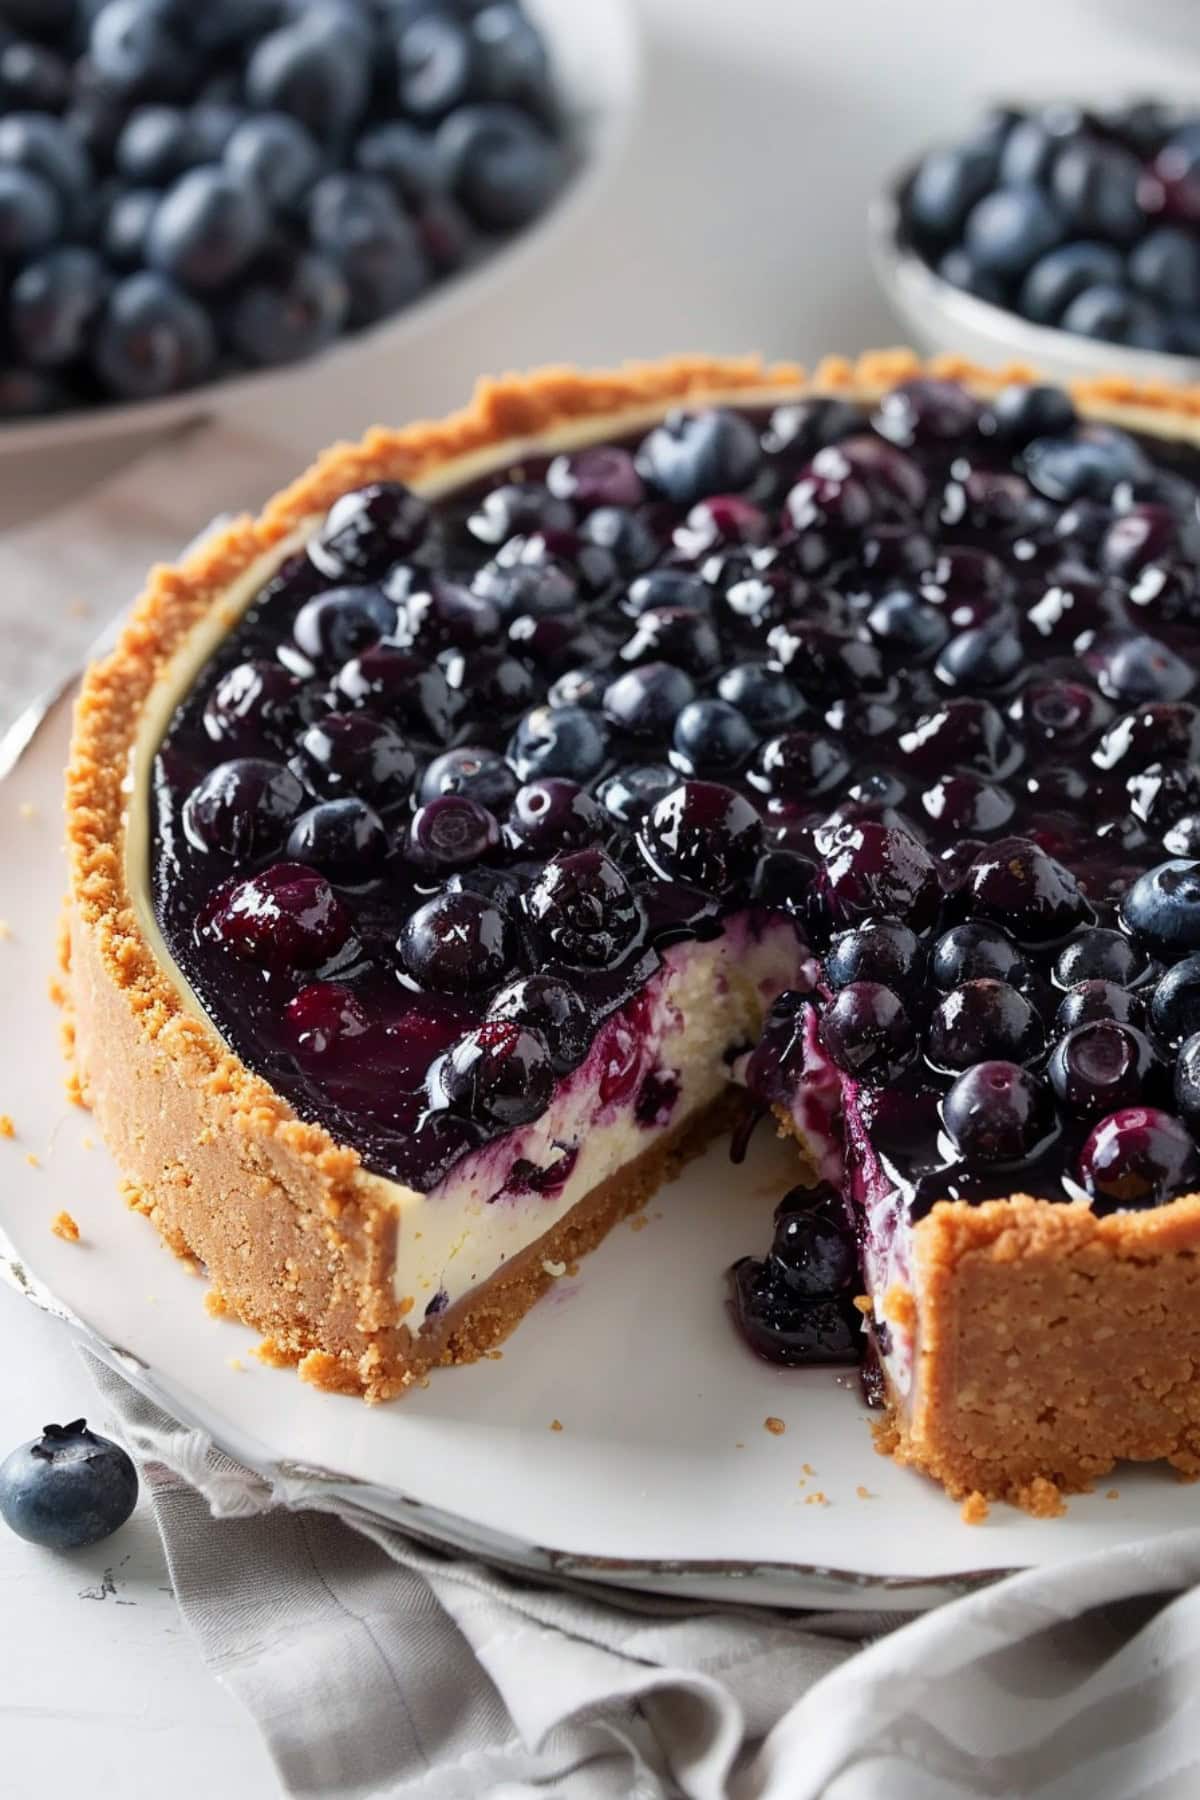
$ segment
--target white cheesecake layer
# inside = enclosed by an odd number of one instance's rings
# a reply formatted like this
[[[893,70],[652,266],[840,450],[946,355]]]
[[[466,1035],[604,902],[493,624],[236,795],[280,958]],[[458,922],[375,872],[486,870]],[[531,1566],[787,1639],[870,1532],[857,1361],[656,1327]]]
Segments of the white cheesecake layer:
[[[741,1050],[757,1036],[772,998],[784,988],[809,988],[816,970],[788,923],[776,920],[757,928],[744,916],[729,921],[721,938],[709,943],[681,942],[665,951],[662,969],[634,1001],[604,1024],[585,1062],[562,1081],[541,1118],[463,1160],[427,1195],[395,1188],[400,1217],[395,1269],[396,1294],[411,1303],[409,1321],[418,1328],[432,1300],[442,1312],[556,1225],[575,1204],[689,1117],[714,1102],[730,1079],[729,1052]],[[550,1192],[514,1191],[513,1166],[520,1161],[545,1169],[574,1154],[567,1180]],[[675,1097],[648,1123],[636,1116],[644,1082],[655,1071],[664,1076]],[[605,1101],[605,1084],[619,1090]]]

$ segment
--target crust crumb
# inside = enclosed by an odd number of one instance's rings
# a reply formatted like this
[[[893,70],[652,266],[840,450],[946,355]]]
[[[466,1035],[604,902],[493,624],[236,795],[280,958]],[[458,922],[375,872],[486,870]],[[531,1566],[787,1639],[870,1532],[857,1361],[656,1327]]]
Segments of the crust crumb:
[[[498,1349],[488,1349],[485,1354],[489,1360],[503,1360],[503,1351]]]
[[[1104,1498],[1109,1501],[1114,1501],[1119,1499],[1119,1490],[1115,1488],[1111,1488],[1105,1492]]]
[[[225,1297],[215,1287],[209,1287],[204,1296],[204,1306],[207,1313],[216,1320],[230,1317],[232,1311]]]
[[[1034,1517],[1047,1518],[1062,1516],[1067,1511],[1061,1490],[1054,1482],[1038,1475],[1029,1483],[1016,1489],[1015,1500],[1019,1506]]]
[[[227,1360],[227,1365],[229,1369],[235,1372],[245,1372],[245,1366],[239,1357],[231,1356]]]
[[[639,1232],[645,1229],[649,1221],[644,1215],[639,1213],[629,1220],[629,1229],[634,1232]]]
[[[879,1497],[864,1485],[860,1484],[855,1488],[856,1496],[861,1499],[873,1499]]]
[[[786,1430],[785,1422],[776,1416],[770,1415],[764,1419],[764,1429],[773,1435],[780,1436],[784,1434]]]
[[[963,1502],[960,1516],[966,1525],[980,1525],[988,1518],[990,1509],[987,1500],[981,1492],[974,1490]]]
[[[550,1423],[549,1429],[554,1432],[562,1432],[564,1428],[562,1423],[559,1419],[555,1418]]]
[[[852,1305],[863,1315],[870,1318],[873,1314],[874,1308],[872,1298],[867,1295],[858,1295],[853,1298]]]
[[[51,1223],[50,1229],[54,1236],[68,1242],[77,1243],[80,1239],[80,1229],[76,1221],[68,1211],[60,1210]]]
[[[803,1474],[808,1477],[814,1476],[816,1472],[812,1465],[806,1461],[801,1464]]]
[[[95,1142],[92,1137],[85,1135],[81,1141],[81,1147],[86,1151],[91,1151],[95,1149]]]
[[[256,1358],[268,1366],[281,1368],[295,1366],[298,1360],[297,1353],[282,1346],[273,1337],[267,1336],[254,1346],[252,1353]]]
[[[73,1105],[83,1110],[87,1110],[87,1104],[78,1072],[73,1069],[67,1075],[64,1086],[68,1101]]]
[[[11,1115],[6,1114],[0,1114],[0,1139],[13,1139],[16,1134],[15,1125]]]
[[[36,1169],[42,1166],[40,1157],[33,1151],[26,1152],[25,1161],[30,1167]]]
[[[892,1285],[883,1297],[882,1310],[884,1318],[890,1323],[901,1329],[910,1330],[915,1329],[916,1317],[916,1305],[914,1297],[910,1290],[899,1285]]]
[[[11,926],[8,921],[4,919],[0,919],[0,942],[10,941],[13,937],[13,931]]]
[[[415,1304],[415,1297],[410,1295],[402,1297],[397,1305],[397,1315],[404,1318],[413,1308]]]
[[[19,816],[24,820],[32,820],[37,816],[38,810],[34,803],[27,801],[19,803],[18,811]]]
[[[829,1500],[824,1492],[820,1490],[816,1490],[804,1496],[804,1504],[826,1506],[830,1504]]]

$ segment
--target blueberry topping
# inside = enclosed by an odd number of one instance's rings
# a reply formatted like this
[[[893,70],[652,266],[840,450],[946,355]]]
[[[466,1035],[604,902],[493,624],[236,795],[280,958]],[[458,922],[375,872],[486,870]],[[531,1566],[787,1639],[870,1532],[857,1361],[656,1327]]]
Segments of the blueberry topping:
[[[944,1128],[957,1154],[970,1165],[1017,1164],[1029,1158],[1049,1138],[1054,1128],[1054,1109],[1049,1091],[1037,1075],[1009,1060],[989,1060],[974,1065],[956,1079],[941,1105]]]
[[[973,1064],[993,1060],[1027,1064],[1039,1054],[1045,1044],[1042,1023],[1027,998],[1009,983],[991,978],[975,978],[954,988],[938,1002],[932,1013],[925,1043],[926,1056],[933,1067],[944,1072],[965,1070]]]
[[[11,1530],[28,1541],[53,1550],[69,1550],[96,1544],[116,1531],[132,1514],[138,1496],[138,1477],[132,1460],[120,1446],[90,1430],[82,1418],[63,1426],[48,1424],[41,1435],[12,1451],[0,1465],[0,1516]]]
[[[1058,1004],[1054,1021],[1056,1030],[1062,1032],[1095,1020],[1112,1019],[1122,1023],[1135,1023],[1142,1019],[1144,1009],[1139,997],[1117,983],[1100,977],[1083,979],[1071,986]]]
[[[327,962],[343,947],[351,933],[351,915],[322,875],[300,863],[275,863],[259,873],[219,890],[199,921],[201,932],[238,956],[266,968],[315,968]]]
[[[922,845],[905,830],[869,820],[844,828],[826,861],[822,889],[832,916],[845,922],[880,914],[898,919],[920,932],[932,923],[940,902],[940,891],[934,864]]]
[[[717,409],[700,413],[674,412],[648,435],[637,454],[637,470],[645,481],[677,505],[688,506],[713,493],[737,492],[751,482],[760,461],[759,439],[747,421],[735,413]]]
[[[762,826],[757,813],[747,800],[728,787],[707,781],[686,780],[657,802],[641,824],[638,841],[647,862],[661,878],[690,882],[716,896],[724,896],[749,880],[762,845]]]
[[[416,866],[431,873],[444,872],[472,866],[490,854],[499,844],[499,829],[495,817],[476,801],[460,794],[444,794],[422,805],[413,816],[408,832],[407,855]]]
[[[970,866],[965,885],[973,911],[981,919],[1008,926],[1021,943],[1044,943],[1060,938],[1088,919],[1090,909],[1071,872],[1030,839],[1004,838],[979,853]]]
[[[525,895],[525,909],[534,935],[545,954],[572,966],[589,967],[607,965],[626,953],[642,931],[641,914],[631,889],[620,869],[603,850],[593,847],[554,857],[544,867]]]
[[[920,940],[910,928],[897,920],[884,917],[872,917],[835,938],[825,956],[823,964],[825,979],[831,989],[837,990],[856,982],[880,983],[900,993],[908,992],[919,978],[923,960]]]
[[[511,1019],[490,1018],[457,1042],[434,1066],[430,1074],[430,1088],[448,1107],[508,1130],[533,1121],[544,1110],[553,1090],[554,1074],[548,1050],[539,1033]]]
[[[1053,966],[1053,979],[1060,988],[1069,989],[1081,982],[1097,979],[1128,987],[1144,974],[1147,966],[1145,957],[1138,953],[1127,936],[1116,930],[1091,927],[1081,932],[1059,951]]]
[[[396,625],[396,608],[379,589],[371,587],[346,587],[330,589],[306,603],[296,616],[292,633],[296,646],[314,668],[334,668],[376,643]]]
[[[1025,969],[1024,958],[1011,937],[997,926],[973,922],[953,926],[938,939],[932,952],[931,971],[936,987],[944,992],[967,982],[979,979],[991,979],[1000,982],[1019,981]]]
[[[721,699],[696,699],[684,705],[675,720],[673,738],[673,760],[688,773],[717,772],[736,768],[747,760],[757,746],[757,734],[743,713],[729,701]]]
[[[330,581],[371,581],[384,574],[394,564],[409,555],[423,542],[429,523],[429,505],[398,483],[377,483],[347,494],[337,500],[307,550],[317,570]]]
[[[1127,1023],[1102,1019],[1076,1026],[1059,1041],[1049,1060],[1047,1073],[1059,1101],[1073,1117],[1095,1116],[1139,1103],[1155,1063],[1154,1051],[1141,1031]]]
[[[1148,953],[1169,960],[1200,950],[1200,862],[1173,858],[1141,874],[1130,888],[1121,905],[1121,923]]]
[[[512,960],[512,928],[501,907],[481,895],[466,891],[445,891],[418,908],[404,923],[397,946],[408,973],[421,985],[449,993],[473,993],[493,987],[510,972]]]
[[[486,748],[465,745],[445,752],[429,763],[420,783],[420,798],[427,802],[442,794],[460,794],[473,800],[498,816],[506,812],[520,785],[516,775],[501,755]]]
[[[333,797],[353,792],[381,808],[393,807],[406,801],[416,769],[415,757],[407,744],[392,727],[361,712],[327,714],[304,730],[298,742],[298,764],[315,791]]]
[[[366,879],[378,871],[387,855],[388,837],[378,813],[362,799],[352,796],[323,802],[312,807],[297,819],[287,840],[287,854],[290,861],[310,864],[336,881],[350,882]]]
[[[694,681],[682,670],[666,662],[649,662],[627,671],[616,679],[604,692],[604,710],[611,721],[637,737],[664,740],[670,736],[675,720],[693,699],[696,691]]]
[[[554,1073],[561,1075],[578,1065],[586,1055],[592,1034],[592,1023],[586,1007],[576,990],[564,982],[545,975],[531,975],[516,981],[496,995],[489,1006],[489,1018],[514,1021],[536,1031],[546,1046]]]
[[[1188,1130],[1177,1118],[1153,1107],[1136,1106],[1119,1109],[1099,1121],[1088,1137],[1079,1156],[1078,1177],[1097,1214],[1154,1207],[1180,1194],[1195,1191],[1200,1185],[1200,1155]]]
[[[557,776],[581,782],[591,779],[603,766],[607,752],[607,739],[603,724],[593,713],[578,707],[543,707],[534,708],[523,718],[509,745],[508,758],[521,780],[526,781],[540,777]]]
[[[858,1263],[856,1245],[844,1222],[810,1206],[806,1208],[788,1207],[778,1220],[771,1249],[771,1259],[792,1294],[805,1299],[815,1299],[840,1293],[856,1283]]]
[[[548,778],[522,787],[515,796],[508,820],[507,836],[521,853],[544,856],[598,842],[606,835],[610,824],[600,804],[574,782],[555,778]]]
[[[768,1362],[790,1366],[847,1364],[859,1361],[861,1322],[845,1297],[805,1299],[793,1293],[782,1268],[773,1261],[742,1258],[730,1272],[733,1311],[737,1326],[751,1350]]]
[[[1200,955],[1195,954],[1185,958],[1168,969],[1158,982],[1150,1002],[1150,1020],[1156,1040],[1166,1048],[1175,1049],[1200,1030]]]
[[[189,841],[203,852],[215,852],[244,861],[278,850],[303,803],[304,791],[299,779],[282,764],[259,758],[242,758],[218,765],[203,778],[183,805],[182,822]]]

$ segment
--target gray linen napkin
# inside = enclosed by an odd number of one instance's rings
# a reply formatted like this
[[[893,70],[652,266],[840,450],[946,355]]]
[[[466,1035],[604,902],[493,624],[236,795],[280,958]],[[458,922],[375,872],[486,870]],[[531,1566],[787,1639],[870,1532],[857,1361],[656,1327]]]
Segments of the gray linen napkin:
[[[119,1375],[85,1351],[93,1375],[149,1486],[181,1611],[211,1669],[244,1702],[263,1734],[286,1793],[325,1800],[546,1800],[955,1800],[962,1795],[1047,1800],[1196,1800],[1200,1778],[1200,1528],[1012,1578],[926,1615],[775,1612],[609,1594],[581,1583],[550,1586],[431,1549],[358,1514],[287,1509],[266,1483],[150,1403]]]

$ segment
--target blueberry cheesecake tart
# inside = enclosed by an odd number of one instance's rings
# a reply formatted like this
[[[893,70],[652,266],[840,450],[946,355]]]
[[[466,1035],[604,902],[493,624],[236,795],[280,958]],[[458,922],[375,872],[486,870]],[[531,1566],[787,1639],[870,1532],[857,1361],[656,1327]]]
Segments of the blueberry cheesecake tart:
[[[502,1339],[554,1279],[710,1136],[732,1126],[735,1157],[760,1117],[797,1139],[799,1187],[781,1204],[772,1248],[730,1271],[731,1312],[755,1351],[785,1365],[861,1361],[885,1447],[958,1493],[1007,1497],[1044,1510],[1126,1457],[1200,1474],[1200,396],[1112,380],[1051,389],[1023,369],[994,373],[894,352],[818,368],[684,360],[593,376],[558,370],[483,385],[463,414],[335,449],[255,520],[240,520],[178,568],[156,570],[115,654],[89,672],[77,710],[67,795],[70,883],[65,958],[78,1076],[140,1210],[209,1273],[215,1297],[318,1385],[385,1400],[441,1364],[476,1359]]]

